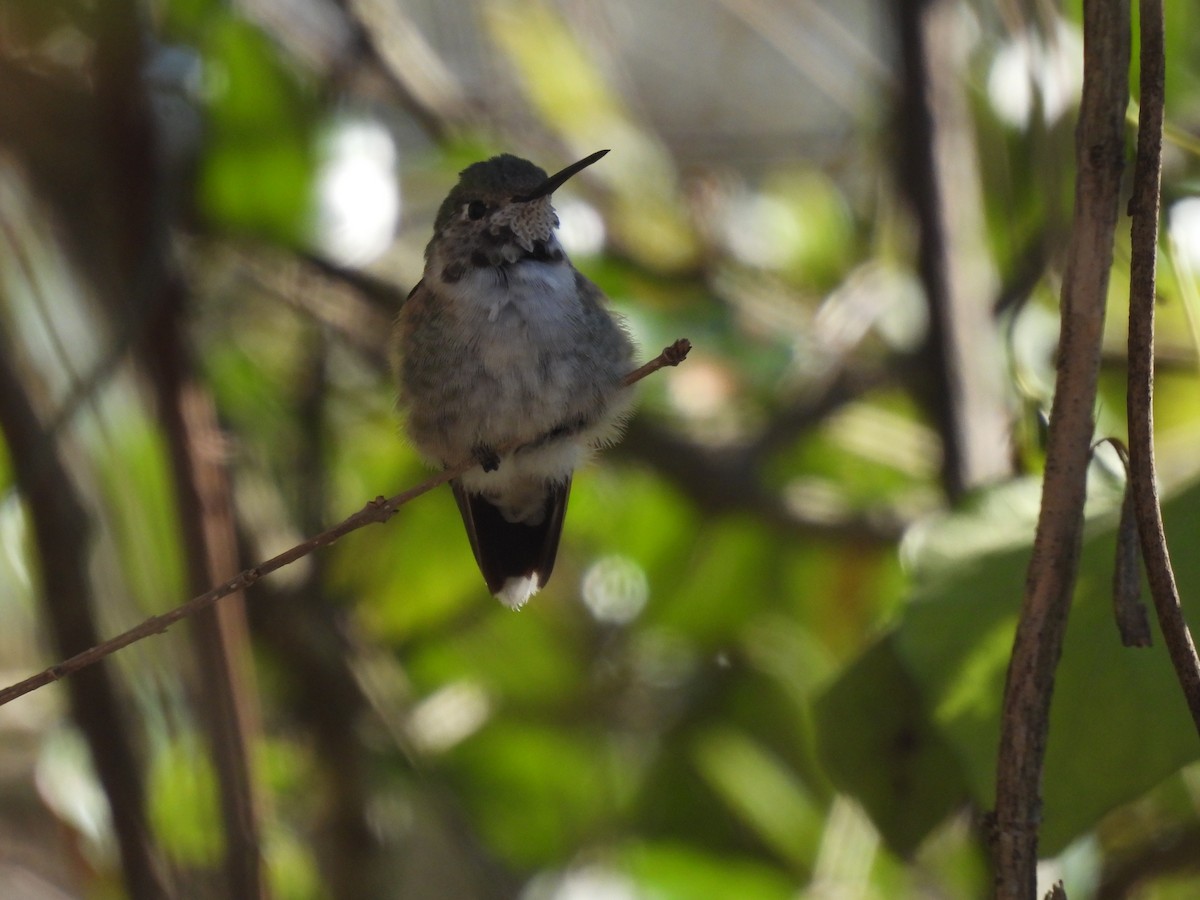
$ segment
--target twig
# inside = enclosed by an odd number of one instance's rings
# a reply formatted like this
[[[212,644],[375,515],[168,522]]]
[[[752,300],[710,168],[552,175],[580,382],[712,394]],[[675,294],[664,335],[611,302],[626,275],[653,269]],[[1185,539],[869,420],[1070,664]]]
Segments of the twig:
[[[682,337],[667,347],[656,357],[627,375],[623,380],[623,386],[628,387],[664,367],[673,367],[679,365],[687,356],[691,349],[691,344],[689,340]]]
[[[1161,157],[1165,74],[1163,9],[1161,0],[1140,0],[1141,40],[1140,95],[1137,154],[1129,212],[1132,217],[1128,344],[1127,410],[1129,441],[1129,475],[1142,553],[1153,601],[1167,648],[1196,727],[1200,732],[1200,660],[1184,617],[1166,542],[1156,482],[1153,437],[1153,373],[1156,263],[1160,203]]]
[[[473,459],[446,469],[423,482],[388,499],[381,496],[366,503],[363,508],[329,529],[257,565],[244,570],[229,580],[165,613],[151,617],[122,633],[0,691],[0,706],[48,684],[62,679],[146,637],[164,632],[173,624],[211,606],[222,598],[251,586],[265,576],[306,556],[319,548],[330,545],[342,537],[369,524],[385,523],[406,503],[461,475],[477,464]],[[680,339],[663,350],[660,355],[625,377],[622,385],[627,387],[662,368],[677,365],[685,359],[692,346],[687,339]],[[514,451],[520,445],[508,445],[498,448],[500,455]]]
[[[1003,698],[992,843],[996,899],[1031,900],[1035,895],[1042,778],[1055,671],[1061,653],[1071,597],[1078,569],[1101,342],[1124,155],[1124,111],[1128,101],[1129,11],[1127,0],[1084,0],[1084,89],[1076,135],[1077,170],[1073,230],[1062,287],[1059,358],[1039,519]]]
[[[1126,475],[1116,537],[1113,582],[1113,603],[1115,620],[1122,643],[1125,647],[1148,647],[1153,644],[1146,607],[1141,598],[1142,557],[1134,501],[1133,483],[1130,477],[1129,454],[1125,444],[1119,439],[1111,436],[1102,439],[1093,447],[1093,451],[1102,443],[1108,443],[1118,455]]]

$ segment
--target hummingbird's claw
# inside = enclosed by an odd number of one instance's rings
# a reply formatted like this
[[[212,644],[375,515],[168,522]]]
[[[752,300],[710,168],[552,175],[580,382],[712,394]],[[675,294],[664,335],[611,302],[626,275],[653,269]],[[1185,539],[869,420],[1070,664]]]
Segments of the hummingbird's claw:
[[[489,472],[496,471],[500,465],[500,457],[494,448],[488,445],[480,444],[475,447],[473,451],[474,458],[478,462],[485,472]]]

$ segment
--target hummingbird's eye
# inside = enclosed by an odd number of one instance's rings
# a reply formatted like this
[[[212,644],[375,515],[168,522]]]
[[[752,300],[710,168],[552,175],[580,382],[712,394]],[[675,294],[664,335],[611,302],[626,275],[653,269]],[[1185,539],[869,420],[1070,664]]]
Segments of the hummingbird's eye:
[[[467,213],[470,219],[474,220],[478,220],[484,217],[488,213],[488,208],[486,204],[479,200],[473,200],[467,206]]]

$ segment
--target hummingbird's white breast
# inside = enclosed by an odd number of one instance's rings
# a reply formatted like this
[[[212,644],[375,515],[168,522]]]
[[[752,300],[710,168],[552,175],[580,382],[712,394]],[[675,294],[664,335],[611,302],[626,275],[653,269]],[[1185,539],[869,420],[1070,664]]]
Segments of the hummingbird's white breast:
[[[574,358],[584,318],[576,287],[574,270],[566,260],[551,262],[524,260],[501,268],[476,268],[446,289],[459,311],[486,378],[470,401],[464,423],[474,435],[474,443],[499,445],[513,441],[533,441],[563,424],[587,387],[582,381],[586,374]],[[512,495],[515,480],[531,479],[537,481],[563,479],[582,462],[586,449],[577,439],[548,442],[535,450],[527,450],[491,473],[476,470],[464,480],[479,491]]]

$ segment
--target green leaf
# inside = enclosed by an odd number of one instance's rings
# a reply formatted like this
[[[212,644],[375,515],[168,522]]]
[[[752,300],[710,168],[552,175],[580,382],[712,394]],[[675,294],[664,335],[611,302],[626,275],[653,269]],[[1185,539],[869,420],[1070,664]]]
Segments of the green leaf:
[[[666,842],[649,842],[632,845],[621,854],[630,873],[634,877],[641,896],[655,900],[691,900],[704,897],[736,897],[740,900],[786,900],[797,896],[797,884],[785,874],[753,860],[728,856],[680,843]]]
[[[920,688],[906,668],[891,636],[874,645],[821,696],[815,707],[819,752],[830,777],[841,789],[855,796],[863,805],[889,845],[899,853],[909,855],[941,820],[968,797],[967,781],[950,743],[941,735],[926,714]]]
[[[746,734],[730,728],[714,728],[699,737],[692,748],[695,763],[708,782],[743,821],[751,827],[763,842],[798,869],[803,870],[812,862],[808,850],[818,845],[825,811],[814,799],[806,787],[784,763]]]
[[[899,850],[913,849],[966,790],[985,809],[993,803],[1001,697],[1028,562],[1029,548],[998,549],[957,566],[913,598],[897,626],[826,692],[819,704],[823,753],[835,782],[864,802],[889,842]],[[1053,855],[1096,824],[1107,811],[1140,796],[1198,755],[1194,730],[1159,638],[1154,649],[1122,648],[1111,614],[1111,587],[1116,519],[1109,514],[1095,522],[1084,545],[1078,584],[1056,678],[1043,785],[1042,853]],[[1167,534],[1179,542],[1200,530],[1200,485],[1194,485],[1170,499],[1165,508]],[[918,750],[935,738],[951,751],[941,772],[932,767],[908,768],[899,752],[916,737],[896,743],[896,735],[920,736]],[[1200,589],[1200,560],[1194,554],[1176,553],[1176,574],[1184,597]],[[943,528],[969,537],[979,517],[968,514],[950,518]],[[1004,504],[992,504],[985,515],[999,513]]]

